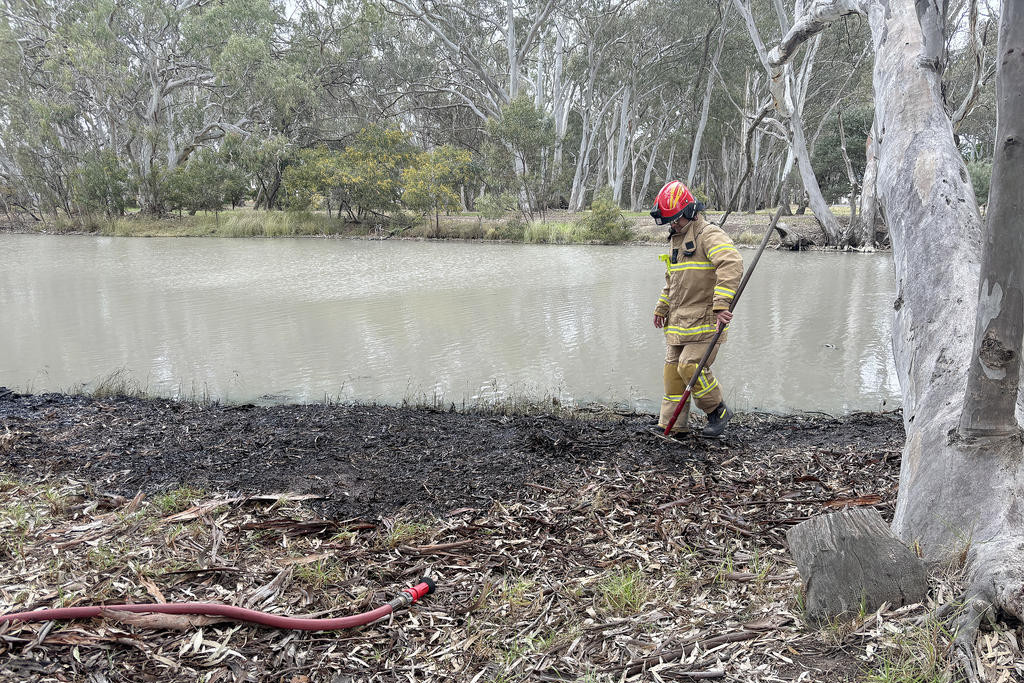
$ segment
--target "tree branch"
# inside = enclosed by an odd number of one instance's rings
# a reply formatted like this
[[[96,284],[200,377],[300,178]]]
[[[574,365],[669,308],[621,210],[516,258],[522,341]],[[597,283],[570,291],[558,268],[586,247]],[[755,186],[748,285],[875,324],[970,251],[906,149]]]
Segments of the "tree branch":
[[[845,16],[853,14],[867,15],[867,0],[813,0],[805,13],[797,18],[796,22],[781,40],[779,45],[773,48],[766,57],[762,57],[771,79],[770,87],[777,106],[787,114],[792,112],[792,103],[785,68],[796,52],[806,41],[820,33],[827,25]],[[747,26],[753,25],[751,16]]]

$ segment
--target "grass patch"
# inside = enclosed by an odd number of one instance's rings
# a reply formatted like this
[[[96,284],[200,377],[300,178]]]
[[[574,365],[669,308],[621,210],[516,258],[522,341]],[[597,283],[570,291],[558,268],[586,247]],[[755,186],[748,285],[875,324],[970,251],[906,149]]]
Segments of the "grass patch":
[[[523,235],[523,242],[533,244],[579,244],[589,241],[589,232],[584,229],[577,222],[531,222],[525,228]]]
[[[429,538],[433,530],[429,525],[416,522],[409,522],[399,521],[390,526],[384,533],[381,538],[381,546],[388,548],[394,548],[400,545],[404,545],[414,541]]]
[[[91,393],[94,398],[100,399],[118,397],[126,397],[141,398],[147,396],[147,391],[134,379],[126,368],[119,368],[97,382]]]
[[[753,246],[759,245],[764,236],[749,230],[746,230],[734,239],[735,243],[744,245]]]
[[[315,589],[319,589],[343,583],[348,577],[344,564],[336,561],[330,557],[307,564],[296,565],[293,575],[294,580]]]
[[[934,619],[929,619],[923,626],[912,628],[895,637],[893,646],[878,654],[879,664],[863,679],[864,683],[948,683],[964,679],[955,675],[956,667],[950,656],[952,635],[943,624]]]
[[[196,501],[204,495],[204,490],[188,486],[184,486],[177,489],[158,495],[153,498],[153,503],[161,515],[165,516],[178,513],[187,509],[193,505]]]
[[[642,571],[637,568],[614,571],[601,579],[597,587],[597,596],[598,608],[603,612],[617,616],[629,616],[639,613],[645,604],[653,599],[654,591],[649,581]]]

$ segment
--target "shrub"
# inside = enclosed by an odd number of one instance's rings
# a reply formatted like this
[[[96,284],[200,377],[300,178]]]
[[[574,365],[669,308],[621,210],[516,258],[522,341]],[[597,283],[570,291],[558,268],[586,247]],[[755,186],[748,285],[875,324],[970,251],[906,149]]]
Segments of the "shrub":
[[[476,200],[475,208],[479,211],[482,217],[488,219],[500,219],[517,210],[517,200],[514,194],[508,193],[500,194],[486,194],[482,197]]]
[[[705,206],[709,208],[711,207],[711,203],[710,199],[705,190],[703,186],[699,186],[691,188],[691,192],[696,200],[705,204]]]
[[[992,170],[992,166],[991,162],[979,161],[967,163],[969,175],[974,190],[976,199],[979,205],[983,205],[987,204],[989,195]]]
[[[134,189],[130,181],[128,170],[120,164],[115,154],[109,151],[102,151],[88,158],[79,170],[74,182],[75,197],[81,207],[87,212],[101,212],[108,217],[124,215]]]
[[[580,226],[588,233],[589,238],[606,244],[623,242],[632,238],[633,234],[619,206],[612,200],[610,188],[603,188],[595,194],[590,213],[579,219]]]

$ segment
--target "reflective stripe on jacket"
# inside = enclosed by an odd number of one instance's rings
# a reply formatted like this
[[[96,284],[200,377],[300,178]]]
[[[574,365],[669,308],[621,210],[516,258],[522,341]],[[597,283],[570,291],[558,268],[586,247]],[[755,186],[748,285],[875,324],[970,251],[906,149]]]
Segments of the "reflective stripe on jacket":
[[[668,344],[678,345],[711,340],[716,330],[715,312],[729,308],[743,273],[743,260],[729,236],[717,226],[706,221],[703,216],[699,215],[682,234],[673,235],[671,239],[672,253],[661,256],[666,268],[666,282],[654,312],[666,319],[664,330]],[[689,257],[685,254],[687,243],[692,243],[693,252]],[[721,341],[725,341],[726,333],[722,334]]]

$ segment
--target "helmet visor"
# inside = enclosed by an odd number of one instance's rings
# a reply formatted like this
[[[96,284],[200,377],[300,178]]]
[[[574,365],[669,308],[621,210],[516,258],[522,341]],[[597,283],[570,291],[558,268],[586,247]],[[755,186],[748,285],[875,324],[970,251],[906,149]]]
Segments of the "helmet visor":
[[[665,225],[673,222],[683,214],[682,210],[679,211],[670,216],[663,216],[659,208],[657,206],[649,212],[657,225]]]

